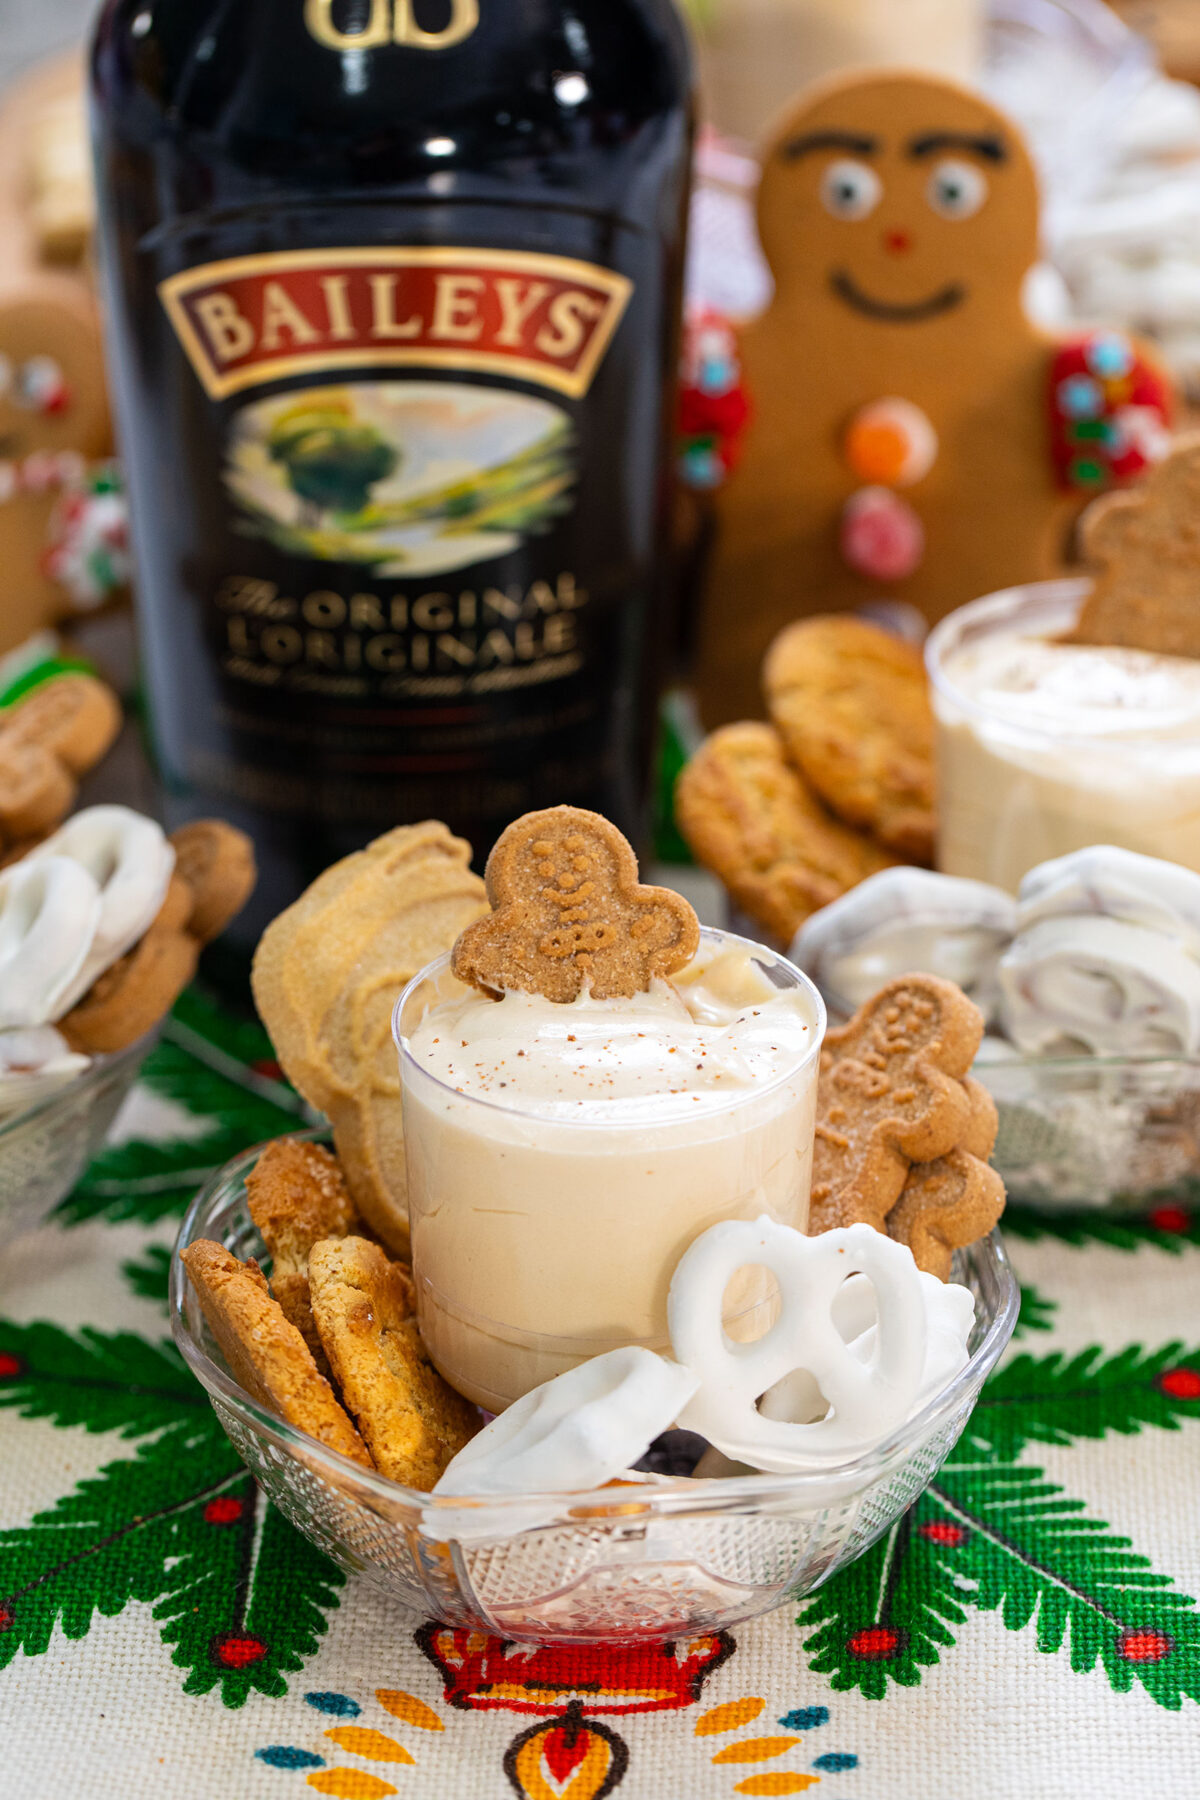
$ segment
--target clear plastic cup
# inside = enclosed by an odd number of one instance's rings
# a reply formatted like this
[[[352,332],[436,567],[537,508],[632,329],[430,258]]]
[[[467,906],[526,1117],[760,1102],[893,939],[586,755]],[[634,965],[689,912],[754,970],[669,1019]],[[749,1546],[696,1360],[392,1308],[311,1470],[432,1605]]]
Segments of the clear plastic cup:
[[[666,1301],[671,1272],[694,1237],[719,1220],[770,1217],[802,1228],[807,1224],[819,1051],[825,1024],[824,1004],[812,982],[780,955],[728,933],[705,929],[693,970],[727,948],[744,949],[773,988],[803,992],[812,1025],[803,1051],[774,1078],[689,1118],[575,1119],[507,1107],[452,1089],[415,1059],[410,1037],[431,1006],[464,992],[443,956],[414,978],[396,1005],[393,1027],[400,1058],[412,1247],[422,1336],[437,1367],[457,1389],[493,1412],[586,1358],[629,1343],[667,1349]],[[774,1285],[763,1271],[748,1271],[740,1290],[727,1296],[727,1325],[737,1336],[756,1336],[768,1323]]]
[[[1000,637],[1054,639],[1074,626],[1090,585],[1086,579],[1066,579],[1012,588],[972,602],[949,615],[932,632],[925,648],[936,724],[939,795],[938,867],[945,873],[987,881],[1015,892],[1024,874],[1041,862],[1096,844],[1110,844],[1200,870],[1200,705],[1164,684],[1162,706],[1087,705],[1093,728],[1082,731],[1070,695],[1058,714],[1017,694],[984,704],[956,681],[956,662]]]

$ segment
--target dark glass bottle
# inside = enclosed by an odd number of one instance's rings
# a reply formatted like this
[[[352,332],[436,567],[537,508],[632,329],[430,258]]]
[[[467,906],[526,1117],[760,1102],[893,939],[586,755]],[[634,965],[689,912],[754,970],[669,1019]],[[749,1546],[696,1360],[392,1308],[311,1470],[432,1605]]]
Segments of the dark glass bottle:
[[[662,640],[671,400],[692,123],[689,54],[673,0],[108,0],[96,29],[93,98],[112,374],[131,501],[151,739],[172,821],[216,810],[254,833],[263,869],[258,896],[239,927],[246,943],[325,864],[395,823],[442,816],[484,854],[500,828],[522,810],[563,801],[597,808],[637,836]]]

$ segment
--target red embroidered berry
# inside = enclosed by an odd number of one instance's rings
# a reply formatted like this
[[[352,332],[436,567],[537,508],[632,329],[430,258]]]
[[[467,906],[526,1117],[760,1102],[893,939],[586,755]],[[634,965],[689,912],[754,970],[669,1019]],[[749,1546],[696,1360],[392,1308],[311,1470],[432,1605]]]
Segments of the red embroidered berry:
[[[253,1062],[250,1067],[256,1073],[273,1080],[284,1080],[283,1070],[278,1061],[270,1058],[263,1058]]]
[[[204,1520],[209,1524],[226,1525],[233,1523],[241,1517],[244,1511],[244,1502],[229,1496],[218,1496],[207,1503],[203,1511]]]
[[[6,1379],[14,1377],[20,1373],[23,1366],[20,1359],[10,1352],[0,1352],[0,1379]]]
[[[7,1631],[14,1624],[14,1614],[8,1606],[4,1605],[0,1605],[0,1633]]]
[[[937,1544],[949,1547],[958,1547],[965,1541],[967,1534],[964,1529],[947,1521],[935,1521],[919,1526],[919,1533],[928,1540]]]
[[[1133,1663],[1152,1663],[1160,1661],[1170,1654],[1174,1647],[1173,1640],[1166,1634],[1156,1629],[1132,1629],[1123,1634],[1118,1646],[1119,1653],[1124,1659]]]
[[[266,1656],[268,1647],[262,1640],[256,1637],[236,1634],[227,1634],[214,1639],[211,1648],[214,1659],[223,1666],[236,1669],[244,1668],[261,1660]]]
[[[1191,1215],[1182,1208],[1175,1206],[1162,1206],[1149,1213],[1149,1222],[1156,1229],[1167,1233],[1183,1234],[1189,1230],[1192,1220]]]
[[[1163,1372],[1158,1381],[1159,1389],[1172,1398],[1179,1400],[1200,1400],[1200,1371],[1189,1367],[1180,1367]]]
[[[846,1648],[853,1655],[863,1660],[886,1661],[894,1657],[900,1647],[901,1639],[899,1631],[888,1627],[877,1626],[864,1629],[852,1635],[847,1641]]]

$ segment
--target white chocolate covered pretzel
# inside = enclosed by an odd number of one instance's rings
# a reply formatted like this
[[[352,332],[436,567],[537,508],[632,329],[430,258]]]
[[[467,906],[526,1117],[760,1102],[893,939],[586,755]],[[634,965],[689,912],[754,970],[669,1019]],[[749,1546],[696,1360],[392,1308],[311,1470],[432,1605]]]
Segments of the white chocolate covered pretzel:
[[[630,1468],[658,1435],[670,1427],[697,1387],[696,1375],[648,1349],[630,1346],[596,1356],[531,1391],[490,1422],[452,1459],[433,1490],[436,1495],[469,1496],[579,1492],[599,1487]]]
[[[67,856],[43,856],[35,860],[25,858],[0,873],[0,1029],[46,1025],[61,1016],[68,1006],[93,944],[102,906],[99,885],[86,868]]]
[[[876,873],[806,920],[793,940],[790,956],[818,984],[831,1006],[849,1015],[893,976],[917,972],[933,973],[956,982],[981,1005],[990,993],[996,962],[1015,931],[1016,909],[1010,894],[987,884],[912,867],[896,867]]]
[[[1021,932],[1049,918],[1068,916],[1109,917],[1169,935],[1200,959],[1200,874],[1176,864],[1109,845],[1096,845],[1043,863],[1026,873],[1018,895],[1017,927]]]
[[[25,1109],[82,1072],[89,1064],[89,1057],[71,1051],[60,1033],[49,1025],[0,1031],[0,1118]]]
[[[1085,1052],[1103,1056],[1190,1055],[1200,1052],[1200,965],[1179,942],[1164,933],[1113,917],[1045,917],[1020,933],[999,963],[1000,1019],[1007,1035],[1026,1055]]]
[[[692,1244],[676,1268],[668,1298],[668,1322],[674,1356],[698,1377],[699,1389],[679,1414],[679,1424],[702,1434],[728,1457],[766,1471],[790,1472],[855,1454],[884,1439],[911,1414],[921,1388],[928,1342],[926,1304],[918,1271],[910,1252],[865,1224],[834,1229],[812,1238],[763,1216],[755,1222],[727,1221],[710,1228]],[[722,1306],[726,1288],[737,1271],[750,1264],[772,1271],[780,1289],[780,1315],[764,1336],[750,1343],[733,1343],[722,1327]],[[865,1358],[851,1349],[839,1324],[839,1293],[854,1275],[866,1276],[874,1292],[874,1337]],[[759,1398],[787,1379],[790,1387],[780,1409],[811,1412],[818,1393],[827,1405],[822,1417],[771,1418],[759,1406]]]
[[[162,906],[174,866],[175,853],[158,823],[124,806],[104,804],[77,813],[21,860],[27,866],[48,857],[70,858],[92,875],[100,895],[100,912],[88,952],[54,1017],[72,1007],[102,974],[146,933]]]

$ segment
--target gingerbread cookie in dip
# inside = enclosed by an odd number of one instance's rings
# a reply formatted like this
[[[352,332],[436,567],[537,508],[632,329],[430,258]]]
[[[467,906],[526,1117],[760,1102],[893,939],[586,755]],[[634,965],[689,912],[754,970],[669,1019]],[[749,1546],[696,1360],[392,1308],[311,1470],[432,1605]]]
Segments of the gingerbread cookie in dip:
[[[639,884],[633,851],[610,823],[592,814],[563,806],[520,819],[501,836],[487,867],[492,915],[466,928],[453,950],[414,979],[397,1005],[412,1247],[422,1335],[437,1368],[460,1392],[497,1411],[552,1376],[619,1345],[666,1348],[670,1273],[694,1237],[719,1220],[769,1217],[803,1228],[807,1217],[823,1006],[808,979],[771,951],[699,926],[680,895]],[[753,1335],[768,1303],[761,1273],[750,1272],[727,1300],[728,1328]]]
[[[1200,434],[1183,438],[1137,490],[1096,500],[1081,521],[1081,548],[1094,576],[1007,590],[965,606],[937,627],[926,648],[937,729],[940,806],[938,865],[945,873],[987,881],[1014,892],[1030,868],[1097,843],[1200,869]]]

